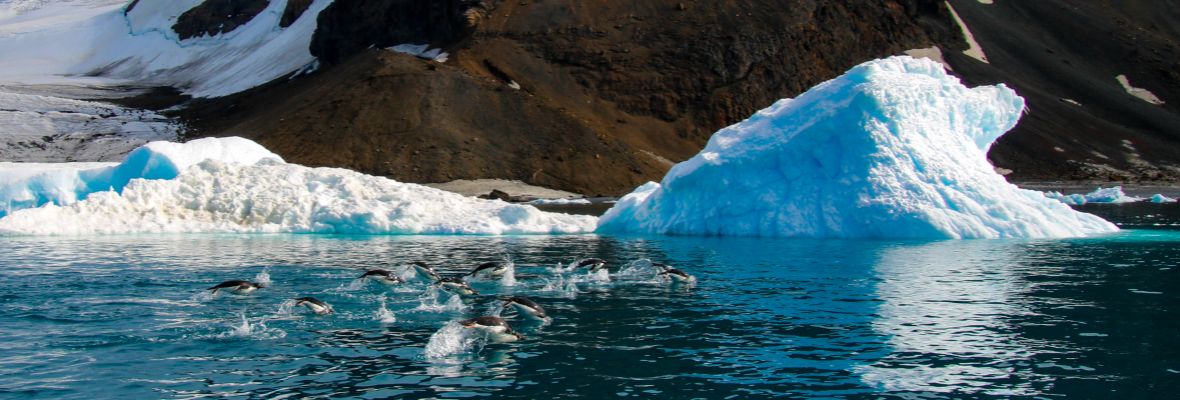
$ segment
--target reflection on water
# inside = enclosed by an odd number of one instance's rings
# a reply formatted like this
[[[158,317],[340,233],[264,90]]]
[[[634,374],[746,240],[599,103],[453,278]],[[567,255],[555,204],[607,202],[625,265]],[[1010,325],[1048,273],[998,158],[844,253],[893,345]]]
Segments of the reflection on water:
[[[1179,235],[1171,231],[1139,231],[1098,239],[1054,241],[964,241],[916,242],[569,236],[551,237],[383,237],[187,235],[72,238],[0,238],[0,391],[0,396],[65,398],[238,396],[260,398],[310,397],[427,398],[493,395],[500,397],[659,397],[674,398],[871,397],[882,391],[905,397],[1100,396],[1123,393],[1143,396],[1170,392],[1180,387],[1180,320]],[[483,261],[511,259],[514,279],[490,278],[471,281],[482,296],[460,297],[436,290],[419,278],[391,286],[355,279],[368,268],[402,271],[411,261],[423,261],[447,273],[467,272]],[[506,344],[487,343],[483,336],[453,323],[461,318],[502,314],[526,339]],[[532,322],[502,308],[501,295],[527,295],[542,304],[552,318]],[[226,279],[265,279],[272,284],[250,296],[209,295],[203,289]],[[698,277],[695,285],[674,285],[658,277],[650,261],[669,263]],[[606,259],[613,273],[604,277],[562,267],[587,256]],[[320,317],[289,301],[305,295],[329,302],[337,313]]]
[[[874,270],[880,280],[876,287],[877,297],[883,300],[873,324],[875,330],[888,338],[890,354],[877,362],[858,369],[866,382],[890,391],[920,391],[1025,395],[1038,394],[1047,383],[1045,377],[1028,373],[1032,349],[1045,346],[1027,343],[1008,317],[1031,314],[1030,305],[1013,300],[1029,289],[1011,269],[1023,244],[1000,245],[981,241],[957,242],[942,241],[923,245],[891,248],[883,252]]]

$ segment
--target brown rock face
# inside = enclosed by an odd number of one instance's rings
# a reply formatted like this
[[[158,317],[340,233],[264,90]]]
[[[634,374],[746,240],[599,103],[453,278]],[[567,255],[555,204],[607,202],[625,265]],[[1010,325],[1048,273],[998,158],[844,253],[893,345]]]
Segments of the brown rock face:
[[[338,0],[321,14],[311,50],[327,65],[321,72],[288,82],[279,82],[235,96],[197,103],[184,113],[194,135],[240,135],[253,138],[295,163],[346,167],[410,182],[436,182],[456,179],[503,178],[587,194],[620,194],[645,181],[660,179],[672,163],[694,155],[715,130],[743,119],[783,97],[791,97],[863,61],[937,43],[962,43],[941,0],[868,1],[673,1],[659,0],[620,2],[565,0],[507,2]],[[402,43],[431,43],[452,53],[444,65],[378,49]]]
[[[172,28],[178,35],[181,40],[203,36],[211,36],[231,31],[251,20],[265,9],[270,2],[267,0],[207,0],[182,14]],[[135,4],[130,4],[127,9],[130,10]]]

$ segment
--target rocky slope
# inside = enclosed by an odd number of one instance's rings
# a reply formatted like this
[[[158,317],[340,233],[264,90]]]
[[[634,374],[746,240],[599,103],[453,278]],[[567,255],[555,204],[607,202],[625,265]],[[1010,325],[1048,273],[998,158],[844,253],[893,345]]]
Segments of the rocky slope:
[[[1027,99],[1029,110],[1020,124],[994,147],[989,155],[995,165],[1013,171],[1010,180],[1176,180],[1180,175],[1180,27],[1180,12],[1175,1],[1130,0],[1117,2],[1064,0],[996,1],[990,5],[974,0],[954,0],[950,1],[966,23],[986,55],[988,64],[956,52],[947,52],[947,62],[971,84],[1007,83]],[[1130,94],[1117,80],[1123,75],[1132,86],[1150,91],[1163,105]]]
[[[514,2],[337,0],[320,14],[311,50],[325,65],[318,74],[274,84],[229,97],[195,102],[183,112],[193,135],[242,135],[256,140],[295,163],[346,167],[412,182],[436,182],[456,179],[503,178],[588,194],[619,194],[647,180],[658,180],[672,163],[695,154],[714,130],[740,120],[777,99],[792,96],[863,61],[937,43],[960,47],[959,33],[942,2],[925,0],[877,1],[798,1],[785,8],[779,1],[690,1],[592,2],[560,0]],[[439,63],[381,49],[404,43],[428,43],[451,52],[448,62]]]
[[[947,2],[930,0],[851,1],[811,0],[784,3],[764,0],[599,2],[569,0],[521,1],[427,0],[337,0],[320,13],[310,50],[323,64],[319,72],[222,98],[191,102],[182,113],[191,137],[237,135],[253,138],[293,162],[350,168],[412,182],[438,182],[458,179],[503,178],[587,194],[618,194],[661,176],[671,164],[695,154],[713,131],[740,120],[780,98],[793,96],[863,61],[937,45],[950,67],[971,85],[1006,82],[1028,99],[1029,113],[989,154],[994,164],[1016,180],[1086,179],[1103,180],[1168,180],[1180,177],[1180,127],[1176,11],[1165,2],[1137,0],[1114,3],[1095,1],[949,1],[986,55],[987,63],[962,53],[969,45]],[[442,64],[383,49],[408,42],[427,44],[450,53]],[[1122,75],[1131,86],[1149,90],[1158,102],[1137,91],[1134,97],[1115,78]]]

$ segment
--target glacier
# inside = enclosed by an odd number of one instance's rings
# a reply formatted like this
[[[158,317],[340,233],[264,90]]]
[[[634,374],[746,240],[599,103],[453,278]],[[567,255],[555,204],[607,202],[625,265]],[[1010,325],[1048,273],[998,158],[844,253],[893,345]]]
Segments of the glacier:
[[[316,26],[316,18],[333,0],[314,0],[303,14],[288,27],[281,27],[279,23],[288,0],[270,1],[265,9],[253,19],[230,32],[181,40],[171,28],[181,14],[200,4],[204,0],[140,0],[130,11],[124,12],[129,2],[122,0],[83,0],[50,2],[38,0],[0,1],[0,72],[0,83],[109,86],[120,85],[151,86],[173,86],[194,97],[217,97],[239,92],[288,75],[316,68],[316,58],[310,54],[309,45]]]
[[[1114,225],[1098,217],[1077,211],[1036,191],[1019,189],[994,172],[985,155],[992,143],[1015,125],[1025,109],[1023,99],[1004,85],[967,88],[936,62],[902,56],[867,62],[792,99],[781,100],[744,121],[718,131],[698,155],[673,167],[660,183],[647,183],[624,197],[600,219],[597,233],[941,239],[1074,237],[1118,231]]]
[[[153,142],[134,150],[120,163],[0,164],[0,235],[60,235],[134,233],[338,233],[365,234],[541,234],[590,232],[596,227],[596,218],[543,212],[532,206],[471,198],[420,185],[405,183],[338,168],[314,168],[288,163],[259,145],[244,138],[202,138],[185,143]]]

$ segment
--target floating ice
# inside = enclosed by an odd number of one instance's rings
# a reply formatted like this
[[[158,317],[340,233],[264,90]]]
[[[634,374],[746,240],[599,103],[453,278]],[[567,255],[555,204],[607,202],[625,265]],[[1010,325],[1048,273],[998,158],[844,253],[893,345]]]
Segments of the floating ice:
[[[869,62],[854,68],[841,77],[819,85],[793,100],[783,99],[742,122],[717,132],[700,154],[673,167],[660,184],[648,183],[626,196],[602,217],[597,231],[706,235],[914,238],[1068,237],[1116,231],[1116,226],[1093,215],[1078,212],[1035,191],[1019,189],[994,172],[984,156],[991,143],[1015,125],[1024,107],[1024,100],[1004,85],[967,88],[935,62],[902,56]]]
[[[1143,198],[1126,195],[1123,191],[1121,185],[1108,188],[1099,188],[1087,194],[1074,194],[1066,195],[1059,192],[1046,192],[1044,195],[1049,198],[1054,199],[1066,204],[1073,205],[1081,205],[1089,203],[1109,203],[1113,204],[1135,202],[1144,200]]]
[[[590,200],[583,198],[573,199],[569,199],[563,198],[561,199],[538,199],[530,201],[529,204],[538,205],[587,205],[592,204]]]
[[[1177,199],[1168,197],[1161,194],[1154,194],[1150,199],[1151,202],[1156,203],[1173,203],[1177,202]]]
[[[46,167],[40,173],[0,171],[0,212],[12,212],[0,219],[0,234],[74,234],[164,232],[267,232],[393,234],[536,234],[589,232],[596,226],[594,217],[541,212],[532,206],[477,199],[414,184],[408,184],[343,169],[307,167],[284,163],[256,143],[240,138],[210,138],[182,144],[154,142],[132,152],[123,163],[87,169]]]
[[[172,179],[191,166],[208,159],[234,163],[253,164],[264,159],[282,161],[280,157],[249,140],[237,137],[197,139],[183,144],[168,142],[151,142],[134,150],[119,164],[99,163],[24,164],[18,163],[0,163],[0,217],[21,209],[41,206],[46,204],[67,205],[84,199],[92,193],[104,191],[121,192],[132,179]]]

